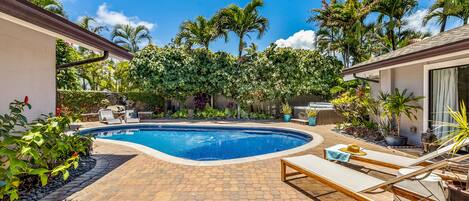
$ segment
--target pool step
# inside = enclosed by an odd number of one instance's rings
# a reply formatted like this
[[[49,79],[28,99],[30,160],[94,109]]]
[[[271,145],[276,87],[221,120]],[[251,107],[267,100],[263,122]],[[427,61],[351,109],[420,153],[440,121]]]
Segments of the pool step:
[[[297,119],[295,118],[290,120],[292,121],[290,122],[295,123],[302,124],[303,125],[308,124],[308,120],[302,119]]]

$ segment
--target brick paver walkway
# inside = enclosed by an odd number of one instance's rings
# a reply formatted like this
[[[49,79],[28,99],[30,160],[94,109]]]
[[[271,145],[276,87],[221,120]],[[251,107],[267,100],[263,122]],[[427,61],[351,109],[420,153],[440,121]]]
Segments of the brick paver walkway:
[[[339,200],[343,201],[351,199],[312,179],[301,176],[287,182],[281,182],[280,177],[280,158],[276,158],[239,164],[204,167],[189,166],[174,164],[160,160],[125,146],[100,142],[95,142],[95,157],[108,156],[105,160],[111,160],[108,173],[100,176],[100,178],[85,187],[76,188],[76,192],[69,196],[67,200],[153,200],[157,201],[172,200],[188,201],[193,200],[333,200]],[[311,127],[289,123],[270,122],[261,124],[269,124],[280,127],[287,127],[312,131],[324,137],[324,142],[318,146],[309,150],[293,155],[312,154],[322,156],[323,148],[339,143],[347,144],[354,143],[369,149],[391,152],[391,150],[339,135],[332,131],[333,126],[323,126]],[[388,193],[383,193],[376,195],[369,195],[377,200],[392,200],[392,195]],[[383,179],[389,179],[391,176],[374,171],[368,173]],[[392,170],[372,167],[381,171],[393,173]],[[260,125],[255,123],[233,123],[241,125]],[[85,127],[96,126],[96,124],[88,123]],[[369,170],[357,166],[364,171]]]

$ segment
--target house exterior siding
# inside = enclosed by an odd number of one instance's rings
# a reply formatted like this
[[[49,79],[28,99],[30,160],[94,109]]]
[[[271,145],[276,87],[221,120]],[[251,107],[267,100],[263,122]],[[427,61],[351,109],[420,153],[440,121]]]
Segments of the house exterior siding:
[[[55,50],[56,38],[33,30],[6,20],[0,18],[0,43],[2,47],[0,51],[0,115],[9,112],[8,106],[10,102],[16,99],[21,100],[26,96],[29,96],[30,103],[32,104],[32,109],[25,112],[26,117],[30,120],[38,119],[42,114],[54,113],[56,104],[55,55]]]

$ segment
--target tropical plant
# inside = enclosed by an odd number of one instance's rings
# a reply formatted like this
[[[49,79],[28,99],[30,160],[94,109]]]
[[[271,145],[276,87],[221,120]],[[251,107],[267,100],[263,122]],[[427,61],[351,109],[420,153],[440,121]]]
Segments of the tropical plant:
[[[445,31],[447,23],[448,18],[451,16],[451,12],[455,9],[454,4],[451,0],[438,0],[429,8],[428,12],[423,21],[423,25],[427,25],[428,22],[433,19],[436,19],[438,25],[439,24],[440,26],[440,33]]]
[[[205,109],[196,112],[195,115],[196,118],[202,118],[204,119],[209,118],[213,118],[222,119],[227,117],[227,113],[224,112],[226,111],[220,110],[215,109],[208,105],[204,108]]]
[[[244,49],[246,45],[245,41],[245,37],[250,38],[250,33],[254,32],[258,32],[258,38],[261,38],[263,34],[264,34],[268,27],[268,19],[264,17],[260,16],[258,9],[264,5],[263,0],[253,0],[243,8],[233,4],[225,8],[218,12],[215,18],[218,22],[220,27],[223,29],[229,30],[233,32],[237,35],[239,39],[238,50],[238,59],[240,59],[243,53]]]
[[[121,46],[134,53],[140,50],[140,45],[141,45],[145,42],[148,44],[150,44],[152,40],[151,33],[150,35],[150,30],[146,27],[142,25],[139,25],[133,26],[129,24],[120,24],[116,25],[111,33],[111,38],[113,42]]]
[[[285,115],[290,115],[292,114],[292,110],[291,106],[287,103],[283,104],[282,105],[282,113]]]
[[[174,42],[179,45],[183,43],[190,49],[191,49],[193,45],[198,45],[204,47],[207,51],[209,48],[209,44],[213,41],[220,37],[224,37],[226,42],[227,38],[227,31],[223,29],[220,29],[215,18],[209,19],[208,20],[202,16],[198,16],[195,21],[187,21],[183,22],[180,28],[180,32],[176,36]]]
[[[31,108],[28,97],[25,97],[24,101],[15,101],[9,104],[10,112],[9,114],[0,115],[0,151],[1,155],[0,182],[0,199],[6,199],[15,200],[19,198],[18,189],[23,185],[36,185],[24,183],[34,181],[29,178],[34,178],[44,186],[47,184],[49,178],[61,174],[65,181],[69,176],[68,168],[72,167],[77,168],[80,154],[88,155],[91,149],[92,138],[79,135],[65,135],[64,130],[69,127],[71,119],[66,117],[49,117],[45,120],[39,120],[35,125],[29,125],[25,116],[22,114],[25,108]]]
[[[373,11],[378,13],[377,22],[383,26],[381,26],[384,30],[385,35],[390,39],[389,43],[387,43],[387,47],[392,51],[398,49],[399,47],[400,40],[406,39],[406,37],[401,37],[402,33],[400,32],[404,31],[403,26],[406,22],[404,21],[404,17],[414,10],[417,4],[417,0],[380,0],[377,4],[373,9]]]
[[[184,109],[181,109],[175,112],[176,113],[171,114],[171,118],[177,118],[175,119],[182,118],[187,118],[188,116],[188,110]]]
[[[92,32],[99,35],[103,31],[109,30],[108,29],[108,27],[98,24],[95,19],[89,16],[83,16],[85,17],[81,17],[78,23],[79,26]]]
[[[416,112],[422,109],[419,105],[415,104],[420,100],[425,97],[420,96],[416,96],[412,93],[407,93],[407,89],[402,90],[402,92],[396,88],[390,93],[384,93],[379,97],[382,102],[382,108],[384,113],[388,118],[392,120],[394,129],[397,136],[400,136],[400,125],[403,114],[410,120],[417,119]]]
[[[312,10],[313,14],[308,20],[310,22],[314,22],[318,23],[320,28],[318,32],[318,45],[320,49],[327,51],[329,55],[335,55],[336,52],[341,54],[345,67],[349,67],[351,65],[368,59],[370,55],[366,54],[369,44],[366,35],[373,31],[370,27],[366,26],[364,22],[371,9],[376,5],[377,1],[358,1],[354,0],[342,1],[337,1],[333,0],[328,3],[327,1],[322,1],[322,8]]]
[[[308,118],[315,117],[317,116],[318,112],[317,110],[312,108],[308,108],[306,111],[306,114]]]
[[[63,6],[61,2],[57,0],[30,0],[30,2],[48,11],[61,16],[64,17],[66,17],[65,12]]]
[[[462,144],[467,140],[469,140],[469,123],[467,117],[467,112],[466,107],[464,101],[461,101],[459,111],[454,111],[452,108],[448,107],[448,110],[450,115],[454,121],[456,123],[446,123],[447,126],[451,128],[451,132],[447,135],[444,136],[441,141],[443,142],[441,146],[451,143],[455,143],[453,147],[452,148],[452,153],[455,154],[461,147],[462,149]]]

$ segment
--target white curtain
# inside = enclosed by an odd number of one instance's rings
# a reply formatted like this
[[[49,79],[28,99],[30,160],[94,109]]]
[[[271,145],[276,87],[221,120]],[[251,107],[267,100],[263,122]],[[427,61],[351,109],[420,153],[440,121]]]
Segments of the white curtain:
[[[456,111],[458,110],[458,73],[457,68],[447,68],[449,69],[438,70],[432,71],[432,117],[433,122],[432,123],[434,132],[439,138],[450,133],[450,128],[446,126],[445,127],[443,122],[452,123],[454,122],[448,112],[448,107],[449,107]]]

